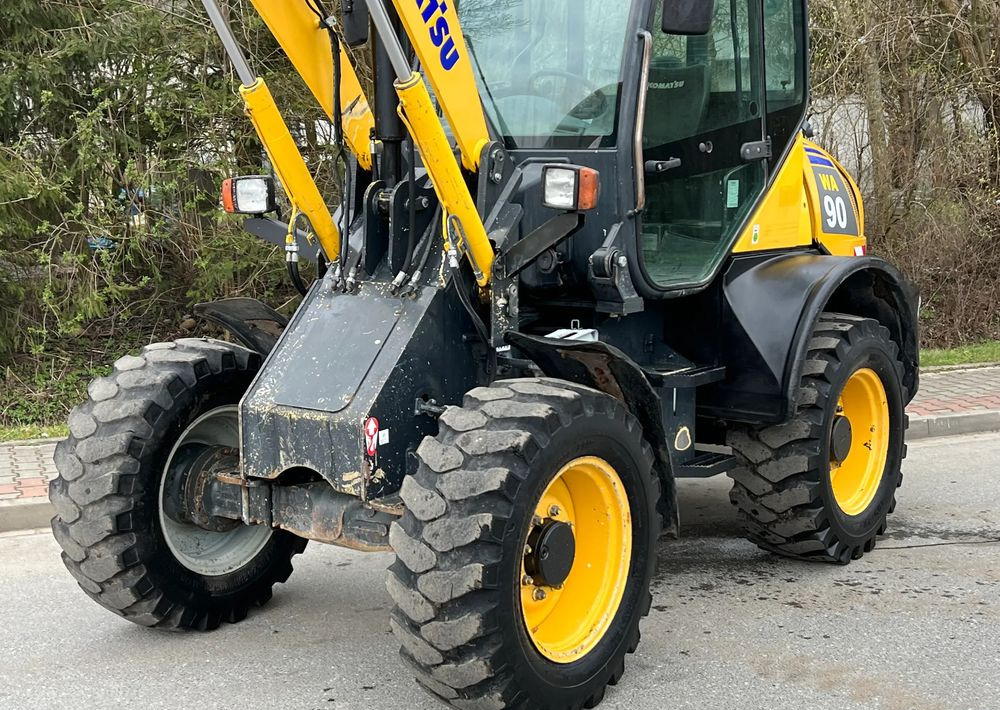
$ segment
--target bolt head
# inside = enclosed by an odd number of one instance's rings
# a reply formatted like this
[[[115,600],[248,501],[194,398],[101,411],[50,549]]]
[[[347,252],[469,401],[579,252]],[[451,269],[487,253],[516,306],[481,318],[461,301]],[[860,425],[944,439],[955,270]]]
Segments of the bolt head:
[[[557,517],[561,512],[561,508],[557,505],[552,505],[549,510],[549,515],[552,517]]]
[[[628,261],[627,257],[623,255],[618,257],[617,263],[620,268],[626,268],[628,265]]]
[[[533,593],[533,599],[536,601],[541,601],[546,599],[547,595],[544,589],[536,588]]]
[[[534,582],[533,578],[529,575],[525,574],[522,578],[522,585],[529,586],[533,584]]]

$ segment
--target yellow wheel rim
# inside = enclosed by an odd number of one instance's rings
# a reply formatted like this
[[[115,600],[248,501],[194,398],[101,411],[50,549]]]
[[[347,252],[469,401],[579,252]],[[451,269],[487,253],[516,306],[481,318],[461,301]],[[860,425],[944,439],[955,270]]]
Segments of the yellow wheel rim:
[[[831,460],[830,475],[833,492],[837,504],[846,515],[855,516],[864,512],[874,499],[882,479],[887,459],[890,439],[890,415],[885,388],[878,374],[869,368],[857,370],[845,384],[838,402],[837,414],[847,418],[851,426],[851,438],[849,454],[841,462]]]
[[[620,606],[628,580],[632,549],[631,513],[627,496],[617,471],[605,460],[595,457],[580,457],[566,464],[557,474],[543,493],[536,507],[533,526],[547,520],[571,524],[575,542],[575,556],[569,574],[559,587],[547,586],[528,576],[522,560],[520,598],[523,618],[529,637],[540,654],[551,661],[564,664],[575,662],[591,652],[606,634]],[[530,546],[525,544],[525,557],[532,553]]]

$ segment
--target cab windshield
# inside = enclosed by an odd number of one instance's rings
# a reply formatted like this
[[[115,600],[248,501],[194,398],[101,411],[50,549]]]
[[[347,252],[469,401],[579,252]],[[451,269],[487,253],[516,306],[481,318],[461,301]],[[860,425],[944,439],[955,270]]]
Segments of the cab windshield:
[[[601,0],[459,0],[458,12],[473,61],[482,100],[493,124],[512,148],[591,148],[614,144],[618,101],[630,3]]]

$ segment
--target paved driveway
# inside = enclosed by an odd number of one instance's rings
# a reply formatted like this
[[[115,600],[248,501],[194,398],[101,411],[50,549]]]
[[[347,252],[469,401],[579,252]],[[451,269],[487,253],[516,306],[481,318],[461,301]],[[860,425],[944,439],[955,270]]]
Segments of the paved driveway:
[[[643,627],[643,643],[628,664],[626,676],[601,707],[607,710],[1000,710],[1000,435],[932,440],[912,445],[898,510],[888,536],[873,554],[847,568],[808,565],[776,559],[741,541],[726,495],[726,479],[683,484],[684,540],[662,543],[652,614]],[[73,708],[351,710],[429,710],[438,706],[417,690],[398,661],[388,627],[383,573],[388,557],[312,546],[271,605],[242,624],[205,635],[158,633],[131,626],[97,607],[80,592],[57,559],[57,547],[46,534],[7,534],[0,543],[0,708],[20,710]]]

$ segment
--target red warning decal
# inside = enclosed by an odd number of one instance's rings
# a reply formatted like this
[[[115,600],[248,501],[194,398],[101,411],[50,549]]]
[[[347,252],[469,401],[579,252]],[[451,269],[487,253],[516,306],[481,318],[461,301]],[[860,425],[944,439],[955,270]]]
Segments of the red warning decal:
[[[377,451],[380,426],[378,419],[374,417],[369,417],[364,424],[364,432],[366,449],[368,456],[375,456]]]

